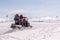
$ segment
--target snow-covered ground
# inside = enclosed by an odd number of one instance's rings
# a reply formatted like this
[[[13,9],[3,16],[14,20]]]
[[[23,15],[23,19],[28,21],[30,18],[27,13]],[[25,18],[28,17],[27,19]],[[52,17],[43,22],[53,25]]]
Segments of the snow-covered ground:
[[[14,30],[16,31],[11,30],[10,26],[12,22],[10,22],[0,23],[0,40],[60,40],[60,20],[56,21],[58,20],[53,20],[55,21],[51,20],[51,22],[49,19],[49,22],[44,21],[44,22],[39,21],[34,19],[34,21],[29,20],[31,21],[29,21],[30,23],[33,27],[30,29],[18,30]]]

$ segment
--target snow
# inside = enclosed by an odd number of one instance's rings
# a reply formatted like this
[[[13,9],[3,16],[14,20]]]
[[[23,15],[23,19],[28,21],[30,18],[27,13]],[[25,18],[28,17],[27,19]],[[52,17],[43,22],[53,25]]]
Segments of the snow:
[[[0,23],[0,40],[60,40],[60,18],[58,22],[57,20],[53,21],[52,19],[48,19],[48,20],[51,20],[50,22],[46,22],[45,20],[44,22],[39,22],[38,20],[32,19],[32,20],[30,19],[29,23],[30,22],[30,24],[34,27],[30,29],[24,29],[24,30],[13,30],[10,28],[10,26],[12,22],[4,22],[4,23]],[[34,20],[34,22],[32,20]],[[36,23],[35,21],[37,21]],[[40,20],[40,19],[39,19]],[[51,21],[52,21],[52,22]]]
[[[47,23],[51,22],[55,23],[56,22],[60,22],[60,18],[48,17],[40,17],[42,18],[37,18],[29,19],[29,21],[38,22],[49,22]]]
[[[0,23],[10,21],[12,19],[6,18],[0,18]]]

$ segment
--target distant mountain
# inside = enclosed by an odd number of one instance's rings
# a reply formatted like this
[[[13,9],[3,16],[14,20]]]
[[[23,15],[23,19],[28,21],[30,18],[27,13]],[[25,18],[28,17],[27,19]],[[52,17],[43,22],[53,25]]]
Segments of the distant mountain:
[[[56,20],[56,22],[59,21],[60,21],[60,18],[52,17],[43,17],[39,18],[35,18],[29,19],[29,21],[40,22],[55,22]]]

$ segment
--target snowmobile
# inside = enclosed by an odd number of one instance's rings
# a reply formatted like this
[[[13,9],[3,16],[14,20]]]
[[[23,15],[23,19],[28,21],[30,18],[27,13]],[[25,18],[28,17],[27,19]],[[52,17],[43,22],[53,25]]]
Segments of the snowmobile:
[[[26,18],[21,19],[23,20],[15,21],[16,22],[11,24],[11,28],[14,29],[19,28],[17,29],[25,28],[29,28],[27,27],[31,28],[32,28],[32,27]]]

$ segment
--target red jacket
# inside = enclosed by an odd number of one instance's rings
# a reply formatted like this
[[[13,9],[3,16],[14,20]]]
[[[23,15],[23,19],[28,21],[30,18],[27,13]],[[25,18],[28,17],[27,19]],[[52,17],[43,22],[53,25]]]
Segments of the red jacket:
[[[21,21],[25,20],[26,17],[25,17],[21,15],[20,16],[20,20],[23,20]]]

